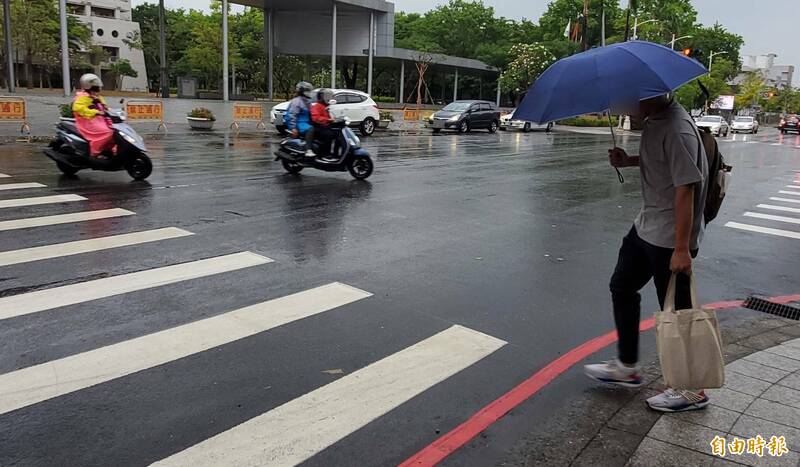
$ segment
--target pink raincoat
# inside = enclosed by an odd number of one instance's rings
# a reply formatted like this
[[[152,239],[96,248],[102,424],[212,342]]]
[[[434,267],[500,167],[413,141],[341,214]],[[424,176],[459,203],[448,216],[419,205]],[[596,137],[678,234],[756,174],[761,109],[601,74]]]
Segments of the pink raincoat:
[[[114,133],[109,120],[105,117],[97,114],[108,109],[104,99],[100,96],[93,96],[85,91],[78,91],[72,105],[73,114],[75,118],[77,126],[81,134],[89,143],[91,156],[97,156],[108,150],[112,150],[114,145],[113,137]]]

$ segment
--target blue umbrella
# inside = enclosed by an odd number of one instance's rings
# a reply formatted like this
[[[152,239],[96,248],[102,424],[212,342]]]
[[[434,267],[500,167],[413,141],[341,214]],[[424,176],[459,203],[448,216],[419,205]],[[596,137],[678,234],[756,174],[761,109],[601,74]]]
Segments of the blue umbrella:
[[[589,113],[627,109],[633,103],[670,92],[684,84],[708,72],[704,66],[692,59],[661,45],[643,41],[630,41],[592,49],[560,60],[549,67],[531,87],[515,112],[515,118],[540,123],[545,123]]]

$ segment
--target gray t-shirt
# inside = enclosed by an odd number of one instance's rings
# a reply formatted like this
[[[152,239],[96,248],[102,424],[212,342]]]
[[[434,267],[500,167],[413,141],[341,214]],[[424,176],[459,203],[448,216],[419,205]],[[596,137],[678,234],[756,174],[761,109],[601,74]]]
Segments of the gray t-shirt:
[[[690,249],[697,249],[702,238],[704,227],[703,213],[707,189],[708,163],[696,125],[686,111],[677,103],[673,102],[668,107],[645,120],[640,146],[640,165],[643,199],[643,206],[634,223],[638,236],[650,244],[669,249],[675,248],[674,187],[695,184],[694,199],[694,219],[690,242]]]

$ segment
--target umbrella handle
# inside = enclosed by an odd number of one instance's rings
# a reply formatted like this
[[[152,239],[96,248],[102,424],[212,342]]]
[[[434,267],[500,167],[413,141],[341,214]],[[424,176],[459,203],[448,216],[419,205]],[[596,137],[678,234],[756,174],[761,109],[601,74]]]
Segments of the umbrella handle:
[[[619,182],[622,184],[624,184],[624,178],[622,174],[619,170],[619,169],[615,167],[616,172],[618,176]]]
[[[609,127],[611,131],[613,146],[615,148],[617,147],[616,143],[616,139],[613,126],[611,119],[610,112],[610,110],[606,111],[608,119]],[[615,170],[618,176],[619,182],[624,185],[624,178],[622,174],[617,167],[614,167]]]

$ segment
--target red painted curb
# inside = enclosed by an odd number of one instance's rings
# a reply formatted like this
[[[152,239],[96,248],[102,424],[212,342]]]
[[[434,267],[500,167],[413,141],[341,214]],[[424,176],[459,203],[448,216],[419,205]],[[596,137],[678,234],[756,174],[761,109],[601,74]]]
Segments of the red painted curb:
[[[496,422],[510,411],[534,395],[560,375],[585,358],[617,341],[616,331],[611,331],[586,342],[564,354],[500,397],[481,409],[464,422],[439,438],[400,464],[400,467],[423,466],[434,466]],[[743,300],[715,302],[702,306],[707,309],[720,310],[741,307]],[[791,295],[768,298],[777,303],[787,303],[800,301],[800,295]],[[640,332],[652,329],[655,325],[654,317],[640,322]]]

